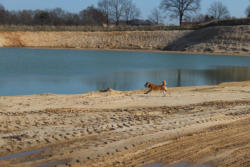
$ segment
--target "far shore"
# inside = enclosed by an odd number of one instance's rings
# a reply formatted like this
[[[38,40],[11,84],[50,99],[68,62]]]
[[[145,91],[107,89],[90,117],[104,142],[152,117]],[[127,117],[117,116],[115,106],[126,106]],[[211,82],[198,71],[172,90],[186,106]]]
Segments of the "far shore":
[[[212,55],[229,56],[250,56],[250,54],[249,53],[241,52],[243,53],[227,52],[199,52],[181,51],[172,51],[157,49],[118,49],[100,48],[75,48],[71,47],[67,48],[53,47],[0,47],[1,48],[18,48],[35,49],[52,49],[61,50],[59,49],[66,50],[68,49],[73,50],[88,50],[105,51],[113,51],[130,52],[150,52],[163,53],[167,53],[172,54],[170,53],[177,54],[186,54],[203,55]]]
[[[71,49],[94,50],[130,51],[143,52],[157,52],[170,53],[193,54],[223,55],[244,56],[250,56],[250,50],[249,37],[250,25],[239,25],[237,26],[217,26],[204,28],[196,30],[182,30],[160,31],[123,31],[101,32],[86,32],[64,31],[52,32],[42,31],[32,32],[28,31],[6,32],[0,32],[0,47],[20,47],[60,49]]]

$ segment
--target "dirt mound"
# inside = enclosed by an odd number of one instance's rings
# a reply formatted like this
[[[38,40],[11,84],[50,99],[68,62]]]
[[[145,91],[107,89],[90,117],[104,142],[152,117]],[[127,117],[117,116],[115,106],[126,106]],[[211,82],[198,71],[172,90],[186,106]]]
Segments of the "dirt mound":
[[[244,26],[227,26],[209,27],[198,30],[197,31],[193,31],[180,38],[177,39],[165,47],[165,50],[176,51],[184,51],[199,52],[232,53],[246,53],[250,54],[250,28],[249,24]]]

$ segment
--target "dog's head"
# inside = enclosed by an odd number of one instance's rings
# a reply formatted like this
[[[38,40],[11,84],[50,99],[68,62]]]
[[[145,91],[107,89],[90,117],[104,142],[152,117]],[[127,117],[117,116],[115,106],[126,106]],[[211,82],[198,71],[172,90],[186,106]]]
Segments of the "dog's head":
[[[151,86],[151,83],[150,82],[146,82],[144,86],[148,88],[152,87]]]

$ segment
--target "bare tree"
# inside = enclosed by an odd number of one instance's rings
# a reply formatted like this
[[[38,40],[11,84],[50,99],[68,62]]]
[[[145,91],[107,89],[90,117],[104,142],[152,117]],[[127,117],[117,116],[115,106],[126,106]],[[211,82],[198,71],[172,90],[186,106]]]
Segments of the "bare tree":
[[[124,17],[126,21],[127,24],[129,24],[129,20],[133,20],[140,16],[140,11],[132,1],[133,0],[124,0],[125,5],[124,8]]]
[[[121,18],[124,12],[126,4],[124,3],[127,1],[123,0],[110,0],[110,8],[111,14],[110,12],[111,16],[110,14],[111,17],[114,21],[116,25],[119,25],[120,21]]]
[[[183,17],[196,12],[196,11],[200,9],[200,0],[162,0],[160,6],[161,9],[164,10],[169,13],[170,17],[174,18],[178,18],[180,26],[182,25]]]
[[[110,0],[99,0],[98,5],[98,9],[102,11],[104,14],[106,18],[106,24],[109,25],[110,15],[111,11],[110,7],[111,9],[110,4]]]
[[[79,14],[82,21],[84,25],[101,25],[106,22],[106,18],[103,12],[98,9],[93,6],[89,6],[89,7],[81,11],[80,14]]]
[[[229,18],[230,16],[230,14],[226,6],[224,5],[220,2],[214,2],[214,4],[213,2],[208,10],[208,15],[212,16],[217,19],[222,19]]]
[[[0,10],[5,10],[4,6],[1,4],[0,5]]]
[[[164,18],[162,15],[161,11],[157,8],[154,8],[151,12],[151,14],[148,18],[149,20],[155,24],[157,24],[157,25],[163,22],[163,18]]]
[[[51,18],[48,10],[37,10],[35,11],[34,20],[35,24],[40,25],[50,25],[51,23]]]
[[[80,19],[78,14],[67,12],[64,17],[63,20],[64,18],[64,25],[80,25]]]
[[[16,13],[16,24],[27,25],[32,25],[33,19],[33,11],[29,10],[23,10]],[[12,21],[14,21],[13,19]]]
[[[210,21],[214,19],[213,17],[206,15],[204,15],[200,13],[200,14],[195,15],[191,17],[187,17],[183,20],[185,20],[185,22],[194,23],[200,23]]]
[[[53,25],[60,25],[64,24],[64,19],[67,13],[62,9],[60,8],[56,8],[51,10],[50,9],[49,15],[50,13],[50,17],[52,21]]]
[[[6,19],[6,12],[4,6],[0,4],[0,24],[4,24]]]
[[[245,12],[247,17],[250,17],[250,5],[249,5],[246,10]]]

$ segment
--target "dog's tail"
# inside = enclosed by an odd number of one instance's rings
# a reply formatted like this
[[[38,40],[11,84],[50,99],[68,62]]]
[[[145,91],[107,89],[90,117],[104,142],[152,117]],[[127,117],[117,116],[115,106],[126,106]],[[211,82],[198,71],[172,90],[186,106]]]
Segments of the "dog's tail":
[[[167,83],[164,79],[162,82],[162,86],[166,86]]]

